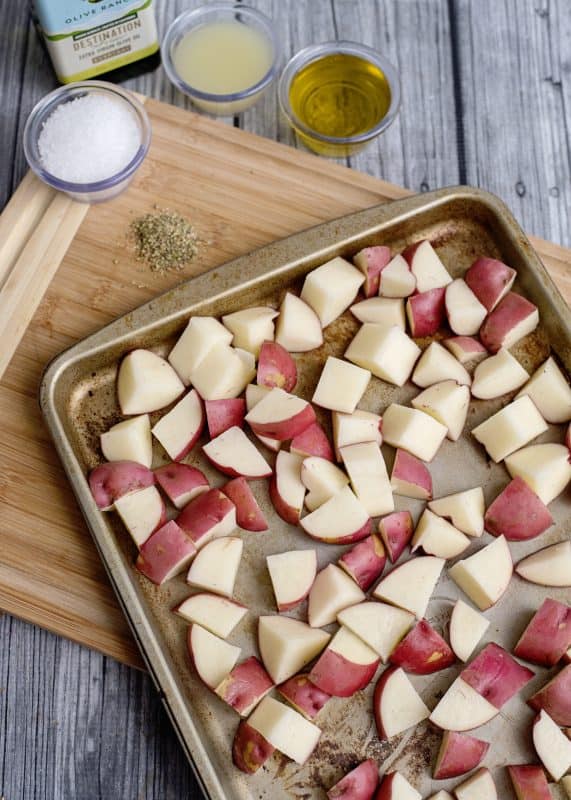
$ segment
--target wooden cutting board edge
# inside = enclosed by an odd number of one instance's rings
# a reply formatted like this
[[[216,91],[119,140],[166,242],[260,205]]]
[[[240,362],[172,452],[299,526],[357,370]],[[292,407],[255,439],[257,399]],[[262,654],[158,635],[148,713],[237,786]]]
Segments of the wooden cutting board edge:
[[[108,655],[126,664],[139,668],[144,668],[138,648],[129,634],[124,616],[111,595],[106,591],[95,592],[105,624],[100,628],[87,625],[81,613],[82,598],[74,597],[74,608],[70,608],[70,594],[64,583],[58,588],[48,576],[44,588],[37,578],[32,591],[26,570],[20,570],[17,563],[6,564],[0,560],[0,609],[11,614]],[[409,190],[292,148],[192,113],[194,126],[207,133],[214,125],[217,137],[223,137],[240,146],[245,144],[262,155],[281,161],[286,172],[288,164],[303,167],[356,189],[364,189],[363,202],[356,210],[378,203],[391,201],[412,194]],[[536,237],[529,238],[566,301],[571,304],[571,250]],[[149,99],[146,105],[151,114],[155,111],[165,119],[179,120],[189,112]],[[43,183],[28,174],[24,179],[28,187],[27,193],[17,192],[0,217],[0,221],[18,216],[17,199],[23,196],[29,198],[29,184],[37,180],[39,190]],[[46,602],[45,588],[56,602]],[[61,253],[59,263],[63,261],[68,246]]]

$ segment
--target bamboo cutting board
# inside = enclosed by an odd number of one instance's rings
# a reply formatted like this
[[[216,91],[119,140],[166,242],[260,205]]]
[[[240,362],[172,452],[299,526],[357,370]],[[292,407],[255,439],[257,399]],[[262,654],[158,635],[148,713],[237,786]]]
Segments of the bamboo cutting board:
[[[111,202],[85,209],[62,209],[62,223],[47,255],[62,261],[0,383],[0,410],[4,431],[0,443],[0,608],[135,666],[143,665],[40,417],[36,394],[43,368],[57,353],[124,313],[184,280],[279,238],[342,215],[408,194],[406,190],[282,145],[150,99],[145,103],[154,129],[150,153],[128,191]],[[127,235],[130,220],[153,209],[155,205],[179,210],[192,221],[205,243],[197,259],[184,272],[154,273],[134,257]],[[35,230],[51,207],[36,179],[29,176],[0,219],[0,232],[33,211]],[[537,239],[533,243],[567,301],[571,303],[571,251]],[[41,274],[25,291],[30,305],[41,288]]]

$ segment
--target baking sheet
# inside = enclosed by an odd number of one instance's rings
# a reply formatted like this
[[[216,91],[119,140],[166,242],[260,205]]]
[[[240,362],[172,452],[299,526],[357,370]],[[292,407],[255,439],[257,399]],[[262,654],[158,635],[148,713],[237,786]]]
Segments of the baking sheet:
[[[264,248],[187,282],[127,315],[60,355],[47,369],[41,387],[41,406],[72,486],[151,673],[207,796],[213,800],[274,800],[324,797],[324,791],[362,759],[372,756],[383,770],[400,769],[424,796],[458,782],[432,782],[430,770],[441,735],[426,723],[388,742],[379,742],[371,713],[373,685],[349,700],[333,699],[318,717],[323,736],[311,759],[302,768],[277,754],[255,776],[247,777],[233,767],[229,750],[239,717],[199,682],[188,663],[185,644],[186,624],[169,610],[189,593],[183,574],[159,588],[134,571],[135,545],[113,514],[100,514],[92,500],[84,475],[100,461],[99,434],[121,418],[116,402],[114,384],[119,357],[134,347],[148,347],[165,356],[191,314],[221,314],[263,302],[277,306],[287,288],[300,288],[304,274],[335,255],[350,256],[366,245],[386,244],[396,252],[417,239],[429,238],[453,276],[461,275],[478,255],[497,256],[518,270],[516,288],[540,306],[541,328],[512,350],[529,372],[534,370],[552,348],[567,371],[571,371],[571,330],[568,309],[512,216],[497,198],[478,190],[459,188],[422,195],[369,209],[320,226]],[[243,647],[242,658],[255,654],[255,624],[259,614],[276,612],[264,556],[289,549],[317,548],[320,568],[336,558],[345,548],[318,544],[279,519],[271,506],[264,480],[251,485],[271,524],[268,533],[239,533],[246,543],[234,596],[252,610],[229,640]],[[472,401],[464,435],[458,443],[445,442],[431,466],[435,497],[482,484],[488,504],[509,479],[504,468],[488,461],[482,448],[473,441],[469,431],[507,401],[506,397],[490,402]],[[501,798],[510,794],[505,772],[496,766],[533,760],[530,729],[533,713],[523,701],[548,678],[549,671],[536,667],[537,677],[495,719],[476,733],[494,743],[484,763],[492,767]],[[494,640],[511,650],[534,609],[548,595],[562,600],[567,590],[545,590],[514,578],[505,597],[485,615],[492,621],[483,642]],[[323,347],[296,358],[299,372],[298,392],[310,398],[326,355],[341,355],[358,325],[349,312],[326,329]],[[550,506],[557,523],[537,541],[510,544],[515,562],[527,553],[571,535],[571,504],[568,491]],[[373,379],[359,407],[381,413],[390,402],[407,402],[419,391],[410,384],[400,389]],[[444,574],[437,586],[426,617],[445,634],[451,610],[459,591]],[[459,664],[433,676],[411,678],[430,708],[461,669]],[[197,447],[187,460],[204,470],[215,486],[226,480],[204,461]],[[397,508],[410,508],[417,517],[424,504],[397,496]],[[562,440],[562,428],[552,426],[538,441]],[[491,540],[487,535],[475,541],[464,556]],[[392,448],[383,448],[390,469]],[[157,446],[155,466],[164,461]],[[304,606],[291,616],[304,617]],[[321,421],[328,425],[329,414],[322,414]]]

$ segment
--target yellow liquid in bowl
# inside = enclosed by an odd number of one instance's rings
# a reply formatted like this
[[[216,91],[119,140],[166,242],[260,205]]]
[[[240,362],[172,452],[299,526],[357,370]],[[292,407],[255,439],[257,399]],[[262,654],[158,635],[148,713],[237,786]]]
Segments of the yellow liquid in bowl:
[[[319,134],[331,137],[350,137],[365,133],[375,127],[388,112],[391,101],[391,90],[384,72],[376,65],[362,58],[349,54],[339,53],[325,56],[310,63],[299,71],[292,80],[289,90],[289,100],[294,115],[306,126]],[[310,148],[327,155],[341,155],[353,152],[361,147],[323,143],[297,131]]]

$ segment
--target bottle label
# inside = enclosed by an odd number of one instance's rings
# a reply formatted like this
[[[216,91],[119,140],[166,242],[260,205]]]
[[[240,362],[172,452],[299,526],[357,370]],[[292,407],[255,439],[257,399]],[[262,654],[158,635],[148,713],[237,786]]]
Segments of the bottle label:
[[[119,67],[152,54],[158,50],[158,37],[151,0],[35,0],[35,11],[54,67],[60,81],[65,83],[85,79]]]

